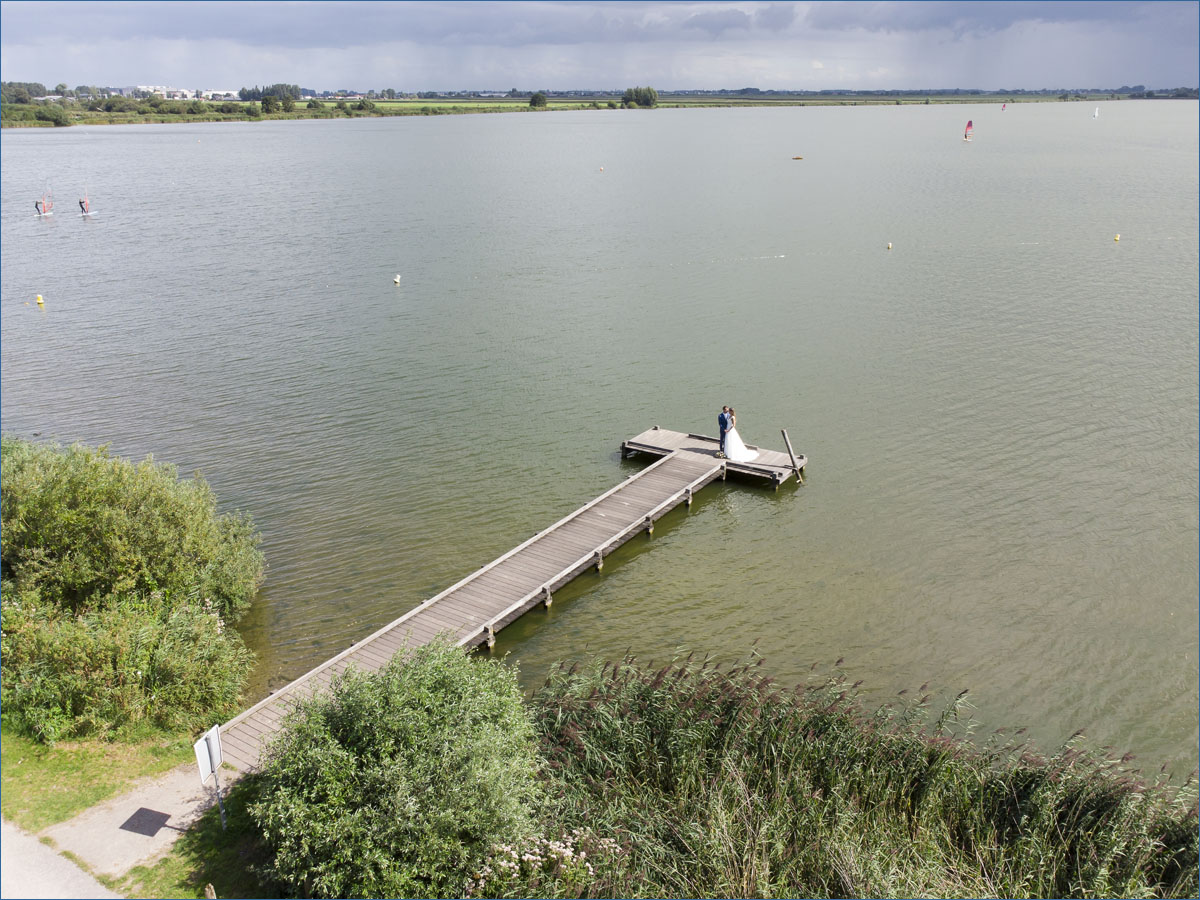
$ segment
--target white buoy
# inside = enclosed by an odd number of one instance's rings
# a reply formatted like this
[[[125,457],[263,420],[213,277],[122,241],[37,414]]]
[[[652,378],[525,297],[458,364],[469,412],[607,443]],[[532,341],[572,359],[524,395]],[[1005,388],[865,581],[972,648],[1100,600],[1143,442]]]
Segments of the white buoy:
[[[394,283],[396,284],[400,284],[401,280],[401,276],[400,274],[396,274],[394,278]]]
[[[892,249],[892,244],[890,241],[887,245],[887,249],[890,250]]]

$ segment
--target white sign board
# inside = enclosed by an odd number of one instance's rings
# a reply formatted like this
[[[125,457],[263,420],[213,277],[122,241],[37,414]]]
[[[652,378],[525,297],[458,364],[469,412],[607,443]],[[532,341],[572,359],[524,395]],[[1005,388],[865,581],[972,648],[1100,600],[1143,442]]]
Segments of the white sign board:
[[[214,726],[194,743],[194,749],[199,769],[202,785],[206,783],[220,765],[222,761],[219,726]]]

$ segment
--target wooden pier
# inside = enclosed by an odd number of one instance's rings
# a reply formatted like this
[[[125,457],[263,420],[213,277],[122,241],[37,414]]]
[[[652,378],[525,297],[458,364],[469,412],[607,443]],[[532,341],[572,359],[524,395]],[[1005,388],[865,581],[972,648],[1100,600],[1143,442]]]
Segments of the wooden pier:
[[[622,457],[641,452],[661,458],[569,515],[266,698],[221,727],[224,761],[240,773],[256,769],[263,748],[294,704],[315,694],[352,666],[368,672],[382,668],[394,657],[443,635],[463,648],[495,643],[495,633],[537,605],[550,606],[555,591],[591,567],[601,569],[605,556],[639,533],[652,532],[655,521],[683,502],[690,506],[696,491],[728,473],[765,480],[777,488],[794,475],[801,480],[806,458],[793,452],[784,431],[788,453],[761,449],[753,463],[737,463],[717,457],[718,439],[664,430],[655,427],[621,444]]]

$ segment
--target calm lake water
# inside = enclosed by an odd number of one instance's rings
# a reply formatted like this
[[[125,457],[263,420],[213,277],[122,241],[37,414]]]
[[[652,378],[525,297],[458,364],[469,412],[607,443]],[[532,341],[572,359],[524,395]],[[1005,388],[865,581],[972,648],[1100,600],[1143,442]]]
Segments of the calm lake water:
[[[1084,727],[1093,745],[1133,751],[1144,769],[1185,772],[1197,764],[1198,721],[1198,105],[1193,102],[1085,104],[620,111],[3,131],[2,136],[2,427],[6,434],[99,444],[204,473],[226,508],[247,510],[263,532],[269,579],[242,631],[261,660],[250,691],[256,697],[294,678],[606,490],[644,463],[619,460],[618,443],[652,425],[713,435],[720,405],[734,404],[745,440],[782,450],[781,427],[810,459],[807,485],[774,493],[749,484],[717,484],[554,599],[503,633],[496,649],[519,661],[526,684],[539,683],[554,660],[625,654],[663,662],[683,647],[731,660],[757,649],[780,680],[796,682],[836,661],[879,702],[928,681],[936,704],[967,687],[981,731],[1025,726],[1046,751]],[[57,214],[37,220],[31,203],[50,185]],[[87,189],[96,216],[83,220],[74,201]]]

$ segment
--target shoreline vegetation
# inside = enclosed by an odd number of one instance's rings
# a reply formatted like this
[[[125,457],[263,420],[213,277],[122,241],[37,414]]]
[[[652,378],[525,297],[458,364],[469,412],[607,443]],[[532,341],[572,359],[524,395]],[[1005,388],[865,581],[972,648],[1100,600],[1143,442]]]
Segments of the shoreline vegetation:
[[[635,897],[924,896],[1195,897],[1200,889],[1200,808],[1195,773],[1175,784],[1165,772],[1146,780],[1128,762],[1086,749],[1077,736],[1046,756],[1014,734],[976,735],[964,691],[939,713],[926,697],[870,709],[837,666],[798,685],[778,685],[757,656],[726,666],[694,655],[651,666],[632,658],[558,665],[539,689],[523,694],[513,665],[438,640],[370,675],[352,671],[297,708],[266,752],[261,771],[236,781],[226,800],[228,831],[211,809],[181,837],[167,856],[105,883],[128,896],[203,896],[210,882],[219,896]],[[183,763],[198,730],[236,711],[250,658],[232,626],[249,605],[265,568],[249,518],[220,514],[203,479],[180,480],[170,465],[111,458],[105,447],[42,445],[6,436],[0,439],[3,739],[0,761],[4,816],[33,832],[69,818],[123,789],[132,773],[156,773]]]
[[[246,613],[262,580],[265,564],[253,523],[243,514],[218,514],[215,495],[200,475],[181,481],[175,468],[147,458],[139,463],[109,455],[107,447],[43,445],[3,435],[0,439],[0,606],[0,707],[5,726],[43,743],[84,737],[135,739],[159,732],[180,732],[207,724],[212,716],[236,713],[254,657],[232,626]]]
[[[392,99],[375,95],[319,98],[266,96],[249,100],[168,100],[156,95],[138,99],[122,96],[33,98],[25,90],[19,102],[6,98],[0,105],[0,126],[7,128],[182,122],[211,122],[389,117],[636,108],[716,108],[910,105],[1009,104],[1036,102],[1090,102],[1145,99],[1198,99],[1200,91],[1184,87],[1170,91],[1100,91],[988,92],[968,90],[932,91],[879,91],[765,92],[748,89],[736,92],[659,92],[639,87],[625,93],[541,92],[497,97],[430,95]],[[654,102],[630,102],[630,91],[650,91]]]

